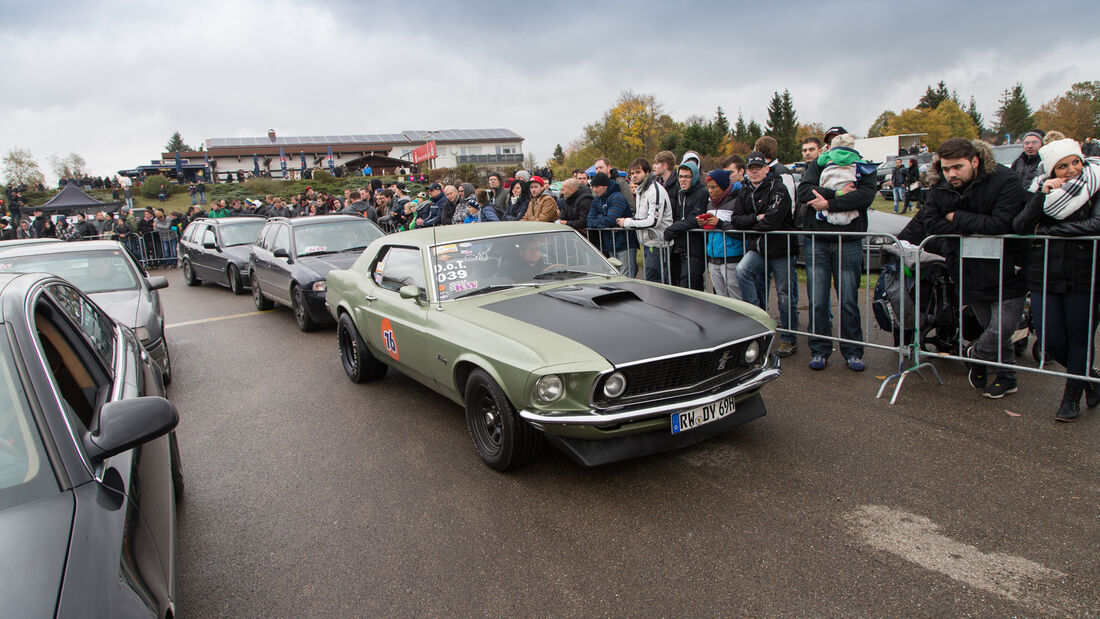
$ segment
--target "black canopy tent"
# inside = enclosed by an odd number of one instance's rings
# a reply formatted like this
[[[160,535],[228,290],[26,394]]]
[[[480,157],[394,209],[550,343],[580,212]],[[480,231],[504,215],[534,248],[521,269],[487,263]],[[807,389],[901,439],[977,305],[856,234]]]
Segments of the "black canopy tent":
[[[117,201],[111,202],[100,202],[82,190],[74,183],[69,182],[65,185],[59,193],[43,205],[24,210],[40,209],[49,214],[74,214],[78,212],[93,213],[101,210],[112,214],[122,203]]]

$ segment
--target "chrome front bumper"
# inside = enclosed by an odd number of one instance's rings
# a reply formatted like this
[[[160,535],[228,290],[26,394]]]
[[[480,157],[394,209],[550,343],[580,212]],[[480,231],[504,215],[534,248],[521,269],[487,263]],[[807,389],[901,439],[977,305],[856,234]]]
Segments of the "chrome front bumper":
[[[729,397],[755,391],[767,383],[778,378],[781,372],[779,358],[770,354],[769,363],[747,382],[740,383],[722,391],[686,400],[680,400],[642,408],[632,408],[615,412],[603,412],[594,409],[582,412],[547,413],[542,411],[523,410],[519,412],[521,418],[533,424],[550,426],[559,425],[609,426],[640,421],[694,408],[713,403]]]

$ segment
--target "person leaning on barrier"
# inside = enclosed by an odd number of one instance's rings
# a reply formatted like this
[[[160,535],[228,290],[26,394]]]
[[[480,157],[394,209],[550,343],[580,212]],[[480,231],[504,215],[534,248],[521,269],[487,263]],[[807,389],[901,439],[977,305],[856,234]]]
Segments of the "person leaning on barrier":
[[[701,291],[704,287],[704,274],[706,265],[704,239],[697,236],[693,238],[689,231],[698,228],[698,217],[707,211],[709,196],[701,180],[698,166],[694,161],[688,160],[681,164],[676,171],[679,187],[676,197],[672,202],[672,212],[673,222],[664,232],[664,239],[673,243],[670,255],[671,284]],[[688,157],[691,151],[684,155]]]
[[[1100,372],[1088,365],[1094,353],[1094,334],[1100,321],[1100,280],[1097,276],[1096,242],[1089,240],[1050,240],[1036,239],[1031,242],[1026,274],[1031,296],[1032,321],[1044,353],[1065,367],[1068,374],[1100,378]],[[1013,220],[1015,233],[1065,237],[1100,237],[1100,160],[1084,158],[1082,150],[1073,139],[1064,139],[1049,143],[1038,150],[1044,170],[1052,170],[1035,177],[1028,205]],[[1067,379],[1062,400],[1054,418],[1060,421],[1072,421],[1078,418],[1082,391],[1085,395],[1089,409],[1100,404],[1100,389],[1097,384],[1077,379]]]
[[[531,196],[529,205],[525,213],[519,220],[524,221],[545,222],[550,223],[557,221],[559,217],[559,212],[557,201],[546,190],[546,181],[538,175],[530,177],[529,188]]]
[[[631,183],[637,186],[635,193],[635,210],[632,217],[618,219],[617,224],[621,227],[636,230],[640,247],[643,253],[644,278],[648,281],[666,283],[671,283],[668,271],[668,244],[663,238],[663,232],[672,222],[671,203],[662,183],[658,177],[652,173],[652,168],[645,158],[638,158],[629,164],[628,170]]]
[[[952,138],[941,144],[929,174],[932,186],[926,204],[924,221],[928,235],[1004,235],[1012,233],[1014,219],[1023,208],[1023,190],[1018,176],[1010,169],[996,162],[991,146],[983,141]],[[1015,371],[999,369],[995,381],[988,383],[987,366],[976,361],[999,361],[1011,365],[1015,360],[1011,336],[1016,329],[1022,316],[1027,288],[1023,270],[1026,264],[1026,240],[1004,240],[1000,260],[984,258],[968,258],[962,260],[963,302],[969,304],[984,331],[966,352],[975,361],[970,363],[969,380],[973,388],[983,390],[983,397],[997,399],[1018,390]],[[953,272],[957,273],[960,256],[960,243],[950,242],[945,244]]]
[[[830,148],[808,164],[797,190],[797,199],[806,204],[807,209],[803,216],[803,230],[816,233],[839,232],[867,233],[868,221],[866,212],[873,201],[876,191],[876,175],[861,172],[859,153],[841,144],[853,144],[854,138],[840,127],[834,127],[825,134],[830,140]],[[832,316],[830,302],[830,288],[837,289],[840,311],[840,335],[844,339],[862,343],[863,338],[858,297],[862,267],[862,235],[839,236],[819,234],[805,237],[807,286],[811,311],[811,325],[816,335],[832,336]],[[823,370],[832,351],[832,343],[829,339],[810,337],[809,342],[812,355],[809,367],[815,370]],[[864,349],[862,344],[843,342],[838,345],[851,371],[862,371],[866,368],[862,360]],[[835,185],[842,179],[849,179],[840,185]]]
[[[569,226],[582,233],[587,229],[587,223],[588,215],[593,198],[593,194],[587,184],[583,185],[574,178],[569,178],[562,182],[562,191],[563,199],[560,206],[558,223]]]
[[[631,216],[632,211],[618,184],[605,173],[599,172],[592,178],[591,183],[594,197],[589,210],[588,223],[589,228],[599,229],[599,248],[604,255],[616,257],[623,264],[619,268],[619,273],[635,278],[637,270],[636,254],[637,240],[635,235],[624,230],[617,230],[617,220]]]
[[[1024,134],[1021,143],[1023,150],[1020,154],[1011,164],[1011,170],[1020,178],[1022,187],[1025,192],[1029,192],[1033,180],[1037,175],[1040,162],[1038,152],[1043,143],[1044,135],[1042,131],[1033,130]]]
[[[731,234],[726,232],[735,213],[738,200],[738,194],[742,186],[739,178],[734,179],[728,170],[718,169],[708,173],[705,183],[709,198],[707,211],[696,219],[700,227],[706,230],[720,230],[705,233],[705,251],[714,294],[742,300],[742,293],[738,282],[737,268],[744,255],[745,242],[742,235]]]
[[[798,284],[796,262],[799,252],[798,241],[793,235],[781,234],[751,236],[745,243],[745,256],[737,267],[737,281],[745,300],[763,308],[766,300],[758,296],[758,282],[764,281],[764,296],[766,297],[768,280],[774,280],[779,308],[780,325],[783,329],[798,330]],[[782,177],[773,167],[769,166],[761,153],[751,153],[746,164],[746,177],[738,198],[741,206],[728,227],[765,233],[770,232],[795,231],[794,218],[790,204],[790,197]],[[778,357],[788,357],[797,352],[797,339],[793,334],[782,333],[776,351]]]

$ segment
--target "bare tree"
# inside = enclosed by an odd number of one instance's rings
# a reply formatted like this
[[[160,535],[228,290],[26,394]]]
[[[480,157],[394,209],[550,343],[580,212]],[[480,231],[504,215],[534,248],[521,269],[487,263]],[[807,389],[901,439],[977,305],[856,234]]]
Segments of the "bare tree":
[[[12,147],[5,155],[3,159],[3,173],[7,184],[20,184],[33,185],[40,182],[44,182],[44,177],[30,150],[19,147]]]
[[[52,169],[59,178],[78,178],[87,174],[87,164],[85,159],[79,154],[73,152],[62,158],[51,156],[49,161]]]

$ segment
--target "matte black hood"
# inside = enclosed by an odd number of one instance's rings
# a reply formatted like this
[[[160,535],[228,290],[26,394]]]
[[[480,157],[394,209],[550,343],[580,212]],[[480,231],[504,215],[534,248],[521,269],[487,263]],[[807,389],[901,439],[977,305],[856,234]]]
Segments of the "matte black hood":
[[[4,555],[0,563],[0,614],[12,617],[53,617],[56,611],[61,584],[64,576],[74,511],[74,500],[71,493],[63,492],[51,497],[0,511],[0,547]]]
[[[555,288],[485,305],[485,309],[552,331],[591,348],[615,365],[639,360],[713,348],[727,342],[766,333],[769,329],[754,319],[731,309],[677,291],[636,282],[616,282],[609,285],[585,284]]]

